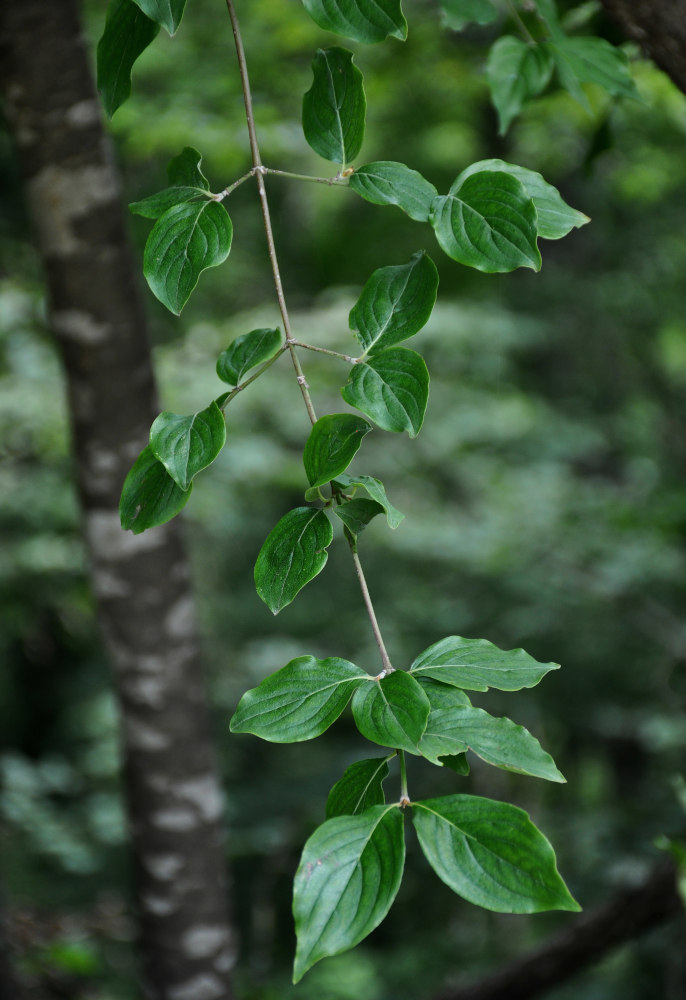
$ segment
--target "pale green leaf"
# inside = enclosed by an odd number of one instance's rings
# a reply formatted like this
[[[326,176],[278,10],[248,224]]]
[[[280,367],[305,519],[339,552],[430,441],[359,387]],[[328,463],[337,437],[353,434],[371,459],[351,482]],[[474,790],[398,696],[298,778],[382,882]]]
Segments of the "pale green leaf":
[[[555,909],[575,911],[581,909],[567,889],[557,870],[554,852],[550,844],[524,811],[515,806],[481,797],[465,795],[453,795],[413,803],[413,821],[422,850],[436,873],[453,891],[474,904],[496,912],[531,913]]]
[[[359,42],[368,43],[381,42],[390,35],[404,41],[407,36],[407,23],[402,13],[400,0],[303,0],[305,8],[316,23],[322,28]]]
[[[491,0],[439,0],[443,13],[444,23],[453,30],[460,30],[469,23],[476,23],[480,25],[485,25],[494,21],[498,15],[498,9]]]
[[[553,60],[547,47],[527,43],[513,36],[503,36],[496,41],[490,50],[487,62],[486,72],[493,103],[498,113],[501,135],[505,133],[514,118],[518,115],[526,101],[540,93],[549,83],[553,69]]]
[[[297,940],[293,979],[296,983],[318,960],[352,948],[370,933],[385,917],[397,893],[403,873],[405,851],[402,813],[399,807],[379,805],[353,816],[338,816],[328,820],[318,828],[306,843],[295,878],[293,903]]]
[[[337,658],[317,659],[311,656],[302,656],[291,661],[284,667],[263,680],[257,687],[246,692],[242,697],[231,720],[230,727],[232,732],[253,734],[265,740],[277,743],[291,743],[313,739],[325,731],[341,714],[355,689],[362,683],[373,683],[367,673],[348,661]]]
[[[167,30],[170,35],[174,35],[182,19],[186,0],[135,0],[135,2],[147,16]]]
[[[394,432],[407,431],[411,437],[416,437],[421,428],[428,400],[429,386],[429,374],[423,358],[415,352],[404,348],[394,348],[375,354],[367,363],[352,366],[347,384],[340,390],[344,400],[367,415],[382,429]]]
[[[604,39],[595,37],[562,37],[549,45],[562,86],[581,104],[588,109],[589,104],[580,84],[587,83],[596,84],[614,96],[641,100],[630,74],[628,60],[625,53]]]
[[[411,753],[419,754],[418,745],[426,726],[430,708],[429,700],[422,687],[410,674],[403,671],[396,670],[369,685],[365,685],[357,690],[353,698],[352,709],[356,725],[361,734],[373,742],[383,746],[406,750]]]
[[[341,815],[356,815],[368,809],[386,803],[382,785],[388,774],[387,758],[372,758],[356,762],[348,767],[341,778],[333,787],[329,793],[326,806],[326,819]]]
[[[130,530],[135,534],[141,533],[147,529],[165,523],[179,513],[190,497],[192,486],[185,491],[176,484],[163,465],[154,455],[151,448],[147,446],[140,454],[127,476],[124,483],[119,504],[119,510],[121,525],[124,530]]]
[[[349,179],[349,187],[371,203],[382,205],[397,205],[411,218],[417,221],[428,221],[432,202],[438,193],[435,187],[418,172],[401,163],[392,161],[380,161],[366,164],[356,169]]]
[[[554,663],[540,663],[522,649],[503,650],[484,639],[467,639],[457,636],[449,636],[430,646],[416,658],[409,670],[417,677],[429,677],[449,685],[470,690],[484,691],[490,688],[506,691],[513,691],[536,686],[549,671],[559,669],[559,665]]]
[[[257,557],[254,574],[257,593],[275,615],[293,600],[298,592],[323,569],[328,557],[326,551],[333,538],[333,530],[325,512],[309,507],[298,507],[283,516],[267,537]]]
[[[341,165],[342,169],[358,155],[364,139],[366,106],[362,74],[353,63],[353,52],[337,47],[324,50],[318,49],[313,62],[314,81],[310,90],[304,95],[302,117],[305,138],[313,150],[323,158]]]
[[[364,489],[370,497],[382,506],[386,514],[388,526],[395,530],[404,518],[403,514],[388,501],[383,484],[378,480],[370,476],[364,475],[353,476],[345,475],[338,475],[334,483],[345,491],[355,490],[359,487]]]
[[[155,419],[150,432],[150,446],[157,459],[161,461],[174,480],[182,490],[187,490],[194,476],[213,462],[225,444],[226,438],[225,418],[214,400],[206,409],[187,416],[164,411]]]
[[[107,13],[104,31],[97,47],[97,86],[107,116],[111,118],[117,108],[127,100],[131,92],[131,74],[133,66],[138,58],[158,34],[160,26],[145,15],[132,0],[111,0]]]
[[[365,420],[352,414],[330,414],[319,419],[312,428],[304,449],[303,460],[306,474],[311,487],[324,485],[345,471],[361,444],[363,437],[372,429],[370,424]]]
[[[220,355],[216,364],[216,371],[219,378],[227,384],[235,386],[239,384],[245,374],[258,365],[272,358],[279,350],[281,346],[281,334],[278,328],[260,328],[238,337]]]

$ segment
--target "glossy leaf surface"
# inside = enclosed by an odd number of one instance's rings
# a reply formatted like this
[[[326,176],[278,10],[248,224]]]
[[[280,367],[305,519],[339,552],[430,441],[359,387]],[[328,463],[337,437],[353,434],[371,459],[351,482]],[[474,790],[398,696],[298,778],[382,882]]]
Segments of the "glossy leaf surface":
[[[216,364],[216,371],[219,378],[226,383],[233,386],[238,385],[245,374],[253,368],[273,357],[279,350],[281,346],[281,334],[278,328],[260,328],[238,337],[220,355]]]
[[[454,795],[413,803],[412,817],[423,852],[436,873],[451,889],[470,902],[496,912],[529,913],[558,909],[576,911],[581,909],[569,893],[557,870],[554,852],[550,844],[524,811],[515,806],[481,797],[465,795]]]
[[[370,417],[378,426],[387,431],[398,432],[407,431],[411,437],[416,437],[422,426],[428,400],[429,388],[429,374],[423,358],[416,352],[403,348],[393,348],[374,355],[367,363],[353,366],[347,383],[340,392],[344,400]]]
[[[141,533],[147,529],[165,523],[179,513],[190,497],[192,487],[184,491],[176,484],[163,465],[154,455],[151,448],[147,446],[141,453],[125,479],[119,504],[119,510],[121,525],[124,530],[130,530],[135,534]]]
[[[373,742],[383,746],[406,750],[414,754],[419,754],[418,745],[426,726],[430,709],[429,699],[418,682],[408,673],[398,670],[357,690],[353,699],[352,710],[356,725],[362,735]]]
[[[407,36],[407,23],[402,13],[400,0],[303,0],[304,5],[311,17],[320,27],[359,42],[368,43],[380,42],[391,35],[403,41]]]
[[[339,474],[343,473],[360,447],[363,437],[372,429],[370,424],[365,420],[352,414],[330,414],[319,419],[312,428],[304,449],[303,460],[306,474],[311,487],[321,486],[336,478]]]
[[[506,691],[512,691],[533,687],[550,671],[559,669],[559,665],[554,663],[540,663],[522,649],[503,650],[484,639],[467,639],[457,636],[449,636],[430,646],[416,658],[409,670],[417,677],[430,677],[443,683],[470,690],[484,691],[490,688]]]
[[[328,558],[326,550],[333,540],[333,529],[325,512],[309,507],[300,507],[292,510],[282,517],[267,537],[257,558],[254,573],[257,593],[275,615],[292,601],[299,591],[322,570]]]
[[[170,35],[174,34],[178,28],[182,18],[185,6],[187,0],[136,0],[134,1],[149,18],[166,29]]]
[[[550,80],[554,66],[553,60],[547,48],[539,45],[531,45],[513,36],[503,36],[497,40],[491,48],[487,62],[486,71],[493,103],[498,113],[499,121],[499,134],[503,135],[528,100],[540,93],[547,85]]]
[[[213,462],[225,444],[226,438],[226,427],[224,417],[216,402],[212,402],[207,408],[192,415],[186,416],[165,411],[156,418],[150,430],[150,445],[155,457],[161,461],[171,476],[182,490],[187,490],[194,476]]]
[[[317,659],[311,656],[303,656],[295,659],[243,695],[230,724],[231,732],[251,733],[263,739],[278,743],[291,743],[313,739],[325,731],[341,714],[355,689],[362,683],[374,683],[363,670],[346,660],[337,658]]]
[[[338,816],[323,823],[306,842],[295,878],[293,902],[297,941],[293,980],[297,982],[318,960],[352,948],[370,933],[385,917],[397,893],[403,873],[405,851],[402,813],[398,807],[378,805],[356,816]]]
[[[386,514],[388,526],[394,530],[404,518],[403,514],[389,502],[383,485],[379,480],[367,475],[350,476],[346,475],[338,475],[335,480],[336,485],[347,491],[363,488],[370,497],[382,506]]]
[[[114,113],[128,98],[131,92],[131,74],[133,66],[138,58],[158,34],[160,26],[145,15],[132,0],[111,0],[107,13],[104,31],[97,47],[97,88],[101,96],[106,115],[111,118]]]
[[[396,205],[416,221],[428,221],[432,202],[438,194],[436,188],[419,173],[402,163],[391,161],[379,161],[364,165],[356,169],[349,179],[350,188],[371,203],[382,205]]]
[[[318,155],[343,167],[357,156],[364,141],[366,105],[362,75],[359,69],[353,65],[353,52],[337,47],[324,50],[318,49],[313,62],[314,79],[311,89],[304,95],[302,117],[303,129],[307,142]]]
[[[355,815],[375,806],[385,804],[385,798],[382,785],[389,772],[387,758],[373,758],[355,762],[346,769],[342,777],[332,788],[327,799],[326,810],[326,818],[329,819],[339,815]]]

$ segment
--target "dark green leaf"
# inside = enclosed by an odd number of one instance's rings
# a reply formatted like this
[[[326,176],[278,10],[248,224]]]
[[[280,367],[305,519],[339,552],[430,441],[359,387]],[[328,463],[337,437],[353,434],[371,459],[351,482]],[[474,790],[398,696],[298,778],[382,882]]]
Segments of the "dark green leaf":
[[[189,186],[205,191],[209,191],[210,187],[207,179],[202,172],[200,165],[202,161],[202,157],[198,150],[193,147],[187,146],[175,157],[170,160],[167,166],[167,174],[170,185],[179,186]]]
[[[364,139],[366,104],[362,74],[353,64],[353,52],[337,47],[318,51],[313,62],[314,82],[303,98],[303,129],[307,142],[317,154],[344,167],[358,155]]]
[[[111,118],[117,108],[127,100],[131,92],[131,73],[134,63],[159,32],[159,26],[146,16],[132,0],[111,0],[108,10],[103,34],[97,46],[97,84],[107,116]]]
[[[456,636],[449,636],[432,645],[416,658],[410,669],[416,677],[430,677],[449,685],[470,690],[484,691],[490,688],[507,691],[512,691],[535,686],[549,671],[559,669],[559,665],[554,663],[539,663],[522,649],[504,651],[485,639],[467,639]]]
[[[423,852],[439,877],[460,896],[477,905],[496,912],[530,913],[556,909],[578,911],[580,907],[571,896],[557,870],[553,849],[525,812],[517,807],[485,798],[466,795],[455,795],[413,803],[413,820]]]
[[[382,483],[373,477],[365,475],[352,476],[346,475],[338,475],[335,480],[335,484],[345,490],[354,490],[359,487],[363,488],[371,498],[380,504],[386,513],[387,523],[391,529],[395,529],[404,518],[403,514],[396,509],[388,500]]]
[[[369,498],[356,498],[333,508],[334,512],[345,525],[355,539],[376,515],[385,513],[381,504]]]
[[[385,804],[385,798],[382,785],[388,774],[387,758],[374,758],[359,761],[348,767],[341,778],[333,787],[328,795],[326,807],[326,819],[341,815],[357,815],[375,806]]]
[[[441,757],[439,763],[462,776],[466,776],[470,774],[470,766],[465,753],[460,753],[455,755],[449,755]]]
[[[423,252],[418,252],[404,265],[383,267],[374,271],[366,283],[358,300],[349,315],[349,325],[364,349],[364,354],[377,353],[414,335],[426,324],[434,307],[438,285],[438,274],[432,259]]]
[[[257,593],[275,615],[292,601],[299,591],[322,570],[327,560],[327,549],[333,538],[333,529],[325,513],[310,507],[300,507],[292,510],[282,517],[264,542],[257,559],[254,573]]]
[[[406,750],[414,754],[419,754],[418,744],[425,729],[430,709],[429,699],[420,685],[410,674],[403,671],[397,670],[357,690],[353,699],[352,708],[356,725],[362,735],[373,742],[383,746]]]
[[[590,221],[589,217],[566,204],[555,187],[545,181],[540,173],[497,159],[488,159],[473,164],[460,174],[459,182],[475,172],[492,171],[499,171],[511,174],[520,181],[533,201],[538,217],[537,225],[539,237],[549,239],[557,239],[566,235],[572,228],[579,227]]]
[[[190,497],[192,487],[185,491],[181,490],[168,473],[162,464],[154,455],[151,448],[147,446],[141,453],[126,477],[123,487],[119,505],[119,511],[122,528],[138,534],[149,528],[165,523],[175,516],[183,508]]]
[[[354,191],[370,202],[381,205],[397,205],[411,218],[417,221],[428,221],[432,202],[438,193],[435,187],[418,172],[401,163],[392,161],[377,161],[358,167],[350,177],[349,185]]]
[[[542,265],[537,243],[537,216],[535,207],[525,188],[517,178],[505,172],[482,171],[469,176],[459,185],[455,184],[447,196],[435,199],[432,209],[431,219],[439,244],[447,255],[458,262],[488,273],[508,272],[522,266],[538,271]]]
[[[313,739],[325,731],[341,714],[355,689],[364,682],[373,683],[368,674],[350,662],[337,658],[317,659],[311,656],[303,656],[295,659],[243,695],[230,724],[231,732],[251,733],[263,739],[277,743],[291,743]]]
[[[486,72],[493,103],[498,113],[500,126],[499,131],[501,135],[505,133],[513,119],[518,115],[526,101],[540,93],[547,85],[550,80],[553,69],[553,60],[547,48],[539,45],[532,45],[512,36],[503,36],[497,40],[490,50],[487,62]]]
[[[153,293],[171,311],[178,315],[195,287],[201,271],[221,264],[229,255],[232,239],[232,226],[230,218],[222,205],[214,201],[175,205],[158,219],[147,240],[144,256],[144,274]]]
[[[135,2],[147,16],[167,30],[171,36],[175,33],[182,19],[186,0],[135,0]]]
[[[378,805],[356,816],[339,816],[328,820],[318,828],[306,843],[295,878],[293,903],[297,940],[293,979],[296,983],[318,960],[352,948],[371,932],[385,917],[397,893],[403,873],[405,851],[402,812],[396,805],[388,806]]]
[[[245,374],[253,368],[270,359],[277,353],[281,346],[281,334],[278,328],[260,328],[238,337],[233,341],[227,349],[220,354],[216,364],[216,371],[219,378],[230,385],[238,385]]]
[[[319,419],[313,426],[304,450],[303,459],[306,474],[311,487],[324,485],[345,471],[359,448],[363,438],[372,428],[368,422],[351,414],[330,414]]]
[[[320,27],[359,42],[369,43],[380,42],[390,35],[404,41],[407,36],[407,23],[402,13],[400,0],[303,0],[304,5],[311,17]]]
[[[416,437],[421,428],[428,400],[429,386],[429,374],[423,358],[416,352],[403,348],[394,348],[374,355],[367,363],[352,366],[348,383],[340,390],[344,400],[367,415],[382,429],[395,432],[409,431],[410,437]]]
[[[491,0],[439,0],[443,11],[445,24],[453,30],[461,30],[466,24],[475,23],[482,25],[488,24],[495,20],[498,15],[498,10]]]
[[[598,85],[612,95],[641,100],[630,74],[627,56],[622,50],[617,48],[604,39],[593,37],[566,37],[557,39],[550,47],[562,85],[583,106],[588,109],[589,105],[581,84],[590,83]]]
[[[177,205],[190,202],[202,197],[207,198],[208,194],[197,188],[177,186],[169,188],[136,202],[130,203],[128,207],[132,213],[151,219],[157,219],[170,209]]]
[[[154,195],[129,205],[130,212],[150,218],[158,218],[175,205],[185,203],[201,197],[207,198],[211,197],[208,182],[200,169],[201,155],[194,147],[185,147],[181,154],[171,160],[167,168],[168,179],[172,186]]]
[[[187,490],[194,476],[213,462],[225,444],[226,438],[226,427],[224,417],[214,400],[207,408],[192,415],[186,416],[164,411],[155,419],[150,432],[150,445],[155,457],[161,461],[171,476],[182,490]]]

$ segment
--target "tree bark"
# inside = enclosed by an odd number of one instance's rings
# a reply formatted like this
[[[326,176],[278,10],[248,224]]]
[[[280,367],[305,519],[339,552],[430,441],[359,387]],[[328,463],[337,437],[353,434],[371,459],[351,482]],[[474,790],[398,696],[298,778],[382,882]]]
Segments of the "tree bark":
[[[136,536],[120,531],[117,500],[126,471],[145,444],[157,404],[143,309],[127,236],[120,191],[80,30],[76,0],[4,0],[0,5],[0,81],[48,286],[49,324],[61,350],[68,386],[76,472],[100,625],[113,662],[114,682],[120,708],[145,995],[153,1000],[230,1000],[234,945],[228,910],[222,823],[222,800],[216,772],[186,559],[178,521]]]
[[[668,74],[679,89],[686,94],[686,0],[602,0],[603,6],[611,17],[617,22],[626,36],[638,43],[646,55]]]

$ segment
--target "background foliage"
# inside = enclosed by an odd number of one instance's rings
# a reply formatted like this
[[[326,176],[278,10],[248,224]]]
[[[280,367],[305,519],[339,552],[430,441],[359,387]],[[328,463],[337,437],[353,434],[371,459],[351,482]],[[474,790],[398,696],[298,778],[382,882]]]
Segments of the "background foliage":
[[[511,711],[549,747],[569,783],[558,787],[475,766],[465,789],[512,801],[531,811],[557,848],[560,866],[575,896],[588,908],[605,899],[614,885],[645,873],[657,855],[656,838],[683,831],[685,596],[686,322],[684,318],[686,101],[657,70],[637,60],[632,68],[645,103],[616,102],[589,88],[590,115],[560,91],[544,95],[500,138],[483,75],[489,28],[441,32],[435,3],[407,2],[408,43],[354,48],[367,80],[368,128],[362,159],[406,160],[442,190],[471,161],[497,155],[542,172],[593,224],[547,247],[542,272],[493,277],[459,267],[438,254],[440,301],[421,337],[433,378],[426,422],[416,441],[373,434],[365,444],[368,462],[407,518],[391,537],[380,522],[368,527],[367,577],[392,655],[406,662],[442,634],[483,635],[504,648],[522,645],[539,660],[564,664],[542,686],[500,706],[496,691],[488,696],[489,711]],[[126,850],[119,795],[115,713],[86,583],[68,460],[67,421],[58,367],[43,322],[40,276],[21,209],[8,142],[2,139],[0,240],[0,526],[4,555],[0,569],[1,731],[3,880],[21,945],[23,918],[39,929],[25,940],[24,966],[69,982],[72,997],[129,1000],[131,975],[125,912]],[[284,510],[301,502],[301,447],[309,429],[296,384],[271,369],[264,391],[243,394],[231,407],[227,448],[196,492],[186,516],[229,805],[230,845],[243,950],[238,978],[244,998],[290,997],[290,883],[301,845],[316,823],[341,762],[359,758],[360,744],[344,717],[318,745],[273,747],[228,736],[228,719],[242,691],[304,650],[374,664],[376,655],[343,546],[332,547],[324,587],[311,588],[276,620],[254,594],[251,567],[263,538]],[[222,4],[193,0],[177,37],[161,35],[136,66],[133,96],[112,123],[130,201],[162,187],[165,163],[187,143],[199,147],[214,190],[249,166],[228,22]],[[512,917],[479,912],[436,882],[413,850],[398,904],[364,946],[317,966],[297,989],[299,997],[417,998],[447,982],[491,969],[570,920],[565,914]],[[336,348],[365,276],[377,267],[408,260],[422,231],[399,212],[374,209],[347,191],[271,181],[269,188],[297,335]],[[190,413],[222,389],[212,373],[216,356],[239,333],[277,323],[255,198],[242,187],[230,199],[237,244],[229,266],[207,272],[179,321],[148,297],[165,409]],[[265,163],[311,173],[321,168],[303,139],[298,117],[320,31],[295,3],[253,0],[243,18]],[[554,997],[641,1000],[647,996],[683,997],[684,948],[672,926],[617,954]],[[337,410],[343,372],[308,356],[306,369],[326,408]],[[102,29],[101,4],[85,10],[93,39]],[[434,795],[454,790],[454,777],[437,774]],[[148,225],[132,217],[132,231],[142,247]],[[591,25],[617,40],[596,14]]]

